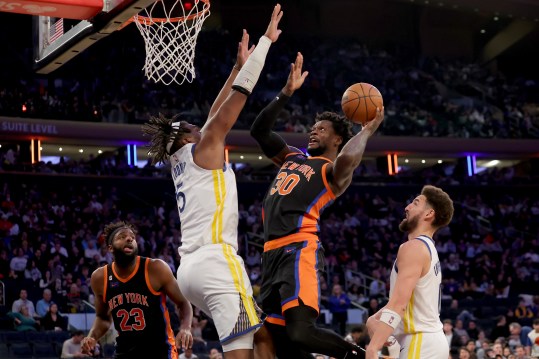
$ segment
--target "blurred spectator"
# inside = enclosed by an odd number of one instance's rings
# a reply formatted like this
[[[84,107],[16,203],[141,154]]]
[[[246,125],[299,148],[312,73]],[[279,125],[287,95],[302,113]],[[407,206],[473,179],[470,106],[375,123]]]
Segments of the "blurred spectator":
[[[35,309],[34,305],[31,300],[28,299],[28,294],[26,289],[20,289],[19,299],[15,300],[12,305],[12,312],[17,313],[17,312],[21,312],[22,306],[26,307],[30,316],[33,317],[35,316]]]
[[[461,347],[459,351],[459,359],[477,359],[476,355],[475,354],[470,352],[466,347]]]
[[[539,358],[539,318],[536,318],[533,322],[533,330],[528,333],[528,338],[530,342],[531,346],[531,357],[534,358]]]
[[[19,275],[22,275],[26,269],[28,258],[26,257],[22,248],[17,248],[16,253],[17,251],[17,256],[15,256],[11,259],[10,264],[10,268],[14,271]]]
[[[41,327],[43,330],[50,331],[63,331],[67,330],[67,319],[58,313],[58,305],[55,303],[51,303],[49,307],[47,312],[40,321]]]
[[[24,305],[20,307],[20,312],[8,312],[8,316],[14,320],[14,326],[16,331],[36,331],[37,322],[35,320],[30,314],[27,306]]]
[[[519,323],[513,322],[509,324],[509,328],[510,334],[507,339],[507,343],[512,350],[515,351],[516,346],[520,345],[523,346],[528,356],[531,349],[531,343],[527,335],[533,330],[527,326],[522,327]]]
[[[370,298],[369,303],[368,312],[368,316],[371,316],[377,313],[381,308],[380,309],[380,304],[377,298]]]
[[[518,306],[515,308],[514,313],[515,317],[520,320],[530,319],[534,317],[534,314],[531,308],[526,302],[525,298],[520,298]]]
[[[76,358],[84,358],[88,357],[81,353],[81,342],[84,337],[84,332],[80,330],[77,330],[72,333],[72,338],[68,339],[63,343],[61,355],[61,359]],[[97,352],[96,355],[100,352]]]
[[[209,354],[209,359],[223,359],[223,356],[221,352],[216,348],[211,348]]]
[[[343,291],[341,285],[335,284],[333,287],[332,293],[329,299],[329,309],[332,314],[332,322],[336,329],[337,333],[345,336],[346,330],[346,325],[348,317],[347,311],[350,307],[350,300],[347,295]]]
[[[179,359],[198,359],[198,356],[194,354],[193,353],[193,349],[191,348],[187,348],[189,349],[185,349],[183,353],[179,355]]]
[[[36,305],[36,312],[39,317],[43,317],[48,311],[51,304],[52,294],[51,290],[49,289],[44,289],[43,292],[43,298],[38,301]]]
[[[451,354],[452,353],[458,353],[458,349],[462,346],[460,341],[460,337],[454,333],[452,321],[450,319],[447,319],[443,320],[443,331],[449,346]]]
[[[490,335],[490,339],[494,341],[499,338],[502,337],[502,338],[506,338],[510,335],[509,328],[505,315],[500,315],[496,320],[496,325],[492,330]]]

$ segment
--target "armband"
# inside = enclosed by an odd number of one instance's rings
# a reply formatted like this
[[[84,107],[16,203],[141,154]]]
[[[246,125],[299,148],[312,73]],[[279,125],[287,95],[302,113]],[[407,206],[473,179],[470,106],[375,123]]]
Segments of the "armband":
[[[388,325],[394,329],[396,329],[398,325],[399,325],[401,321],[401,317],[395,312],[389,309],[383,309],[381,312],[380,321]]]
[[[251,54],[239,72],[231,87],[235,90],[247,95],[251,93],[258,80],[264,65],[266,57],[272,42],[268,37],[262,35],[255,49]]]

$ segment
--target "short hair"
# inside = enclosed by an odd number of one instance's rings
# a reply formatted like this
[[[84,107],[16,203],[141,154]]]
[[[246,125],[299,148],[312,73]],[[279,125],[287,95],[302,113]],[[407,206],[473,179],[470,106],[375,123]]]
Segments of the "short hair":
[[[534,318],[533,325],[539,325],[539,318],[536,318],[535,320]]]
[[[521,325],[520,324],[516,322],[513,322],[509,324],[509,328],[521,328]]]
[[[84,331],[80,330],[76,330],[72,332],[72,335],[73,337],[76,336],[84,335]]]
[[[354,135],[352,131],[352,126],[351,122],[344,117],[333,112],[328,111],[324,111],[324,112],[317,114],[315,118],[316,122],[325,120],[331,122],[334,130],[336,134],[342,138],[342,142],[338,149],[340,152],[344,146]]]
[[[443,319],[443,324],[448,324],[453,325],[452,320],[450,319],[445,319],[444,321]]]
[[[454,213],[454,209],[453,202],[447,193],[441,189],[430,185],[425,185],[422,190],[420,194],[425,196],[428,204],[434,209],[435,213],[435,218],[432,224],[434,227],[439,228],[448,225],[451,221]]]
[[[179,122],[179,114],[169,119],[160,113],[158,116],[151,116],[149,121],[142,126],[143,135],[151,137],[150,140],[148,153],[152,160],[152,164],[165,163],[171,154],[177,151],[181,146],[179,142],[183,135],[190,132],[181,126],[173,126],[174,122]],[[167,151],[167,146],[172,140],[173,142],[171,148]]]
[[[132,230],[136,235],[137,231],[136,229],[132,224],[122,221],[118,221],[120,222],[114,222],[107,225],[104,229],[103,234],[106,239],[107,246],[112,244],[112,240],[117,231],[122,228],[126,228]]]

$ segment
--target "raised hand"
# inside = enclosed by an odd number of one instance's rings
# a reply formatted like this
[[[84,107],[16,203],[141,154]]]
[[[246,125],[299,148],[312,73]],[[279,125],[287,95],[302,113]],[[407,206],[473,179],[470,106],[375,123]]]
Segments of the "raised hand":
[[[255,49],[255,45],[252,45],[249,49],[249,35],[245,29],[244,28],[241,41],[238,44],[238,48],[235,67],[238,70],[240,70],[245,62],[249,56],[253,51]]]
[[[282,31],[282,30],[278,29],[278,25],[283,15],[283,13],[281,10],[281,5],[277,4],[274,8],[269,25],[264,35],[270,39],[273,42],[277,41],[278,38]]]
[[[308,75],[308,71],[302,72],[303,58],[302,53],[298,52],[295,62],[291,65],[291,69],[285,86],[283,89],[283,93],[288,96],[291,96],[295,90],[299,89],[303,84],[305,79]]]
[[[383,120],[384,118],[384,107],[380,108],[382,109],[378,108],[377,109],[376,115],[374,119],[368,122],[362,127],[362,131],[366,131],[370,132],[369,136],[370,136],[376,131]]]

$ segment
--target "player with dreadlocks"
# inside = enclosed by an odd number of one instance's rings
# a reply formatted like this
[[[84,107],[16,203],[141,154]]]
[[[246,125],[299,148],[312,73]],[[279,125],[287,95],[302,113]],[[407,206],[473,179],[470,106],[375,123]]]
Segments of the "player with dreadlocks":
[[[181,262],[177,276],[182,293],[196,306],[213,318],[226,358],[251,358],[253,354],[253,339],[256,343],[255,357],[271,357],[273,352],[270,338],[265,331],[256,331],[262,326],[252,295],[252,288],[241,257],[237,253],[238,202],[235,176],[232,170],[226,166],[224,156],[225,138],[237,119],[262,70],[270,45],[277,40],[281,32],[277,27],[283,14],[278,3],[274,9],[267,29],[255,48],[248,49],[248,36],[245,30],[239,46],[236,63],[230,75],[212,106],[205,124],[201,129],[185,121],[180,121],[176,118],[168,119],[161,115],[143,126],[143,132],[151,137],[150,152],[154,163],[170,161],[181,225],[182,244],[179,248]]]
[[[81,346],[83,353],[92,355],[97,342],[108,330],[113,322],[118,333],[115,358],[178,358],[177,347],[186,349],[192,346],[193,340],[190,330],[193,314],[191,304],[184,298],[169,266],[162,260],[138,256],[138,248],[136,240],[136,229],[132,224],[117,221],[106,226],[103,233],[109,250],[113,255],[114,259],[112,263],[95,270],[91,277],[91,285],[95,298],[96,318],[88,335],[83,340]],[[176,305],[181,317],[180,329],[175,340],[170,324],[170,319],[166,304],[166,297],[171,299]]]

